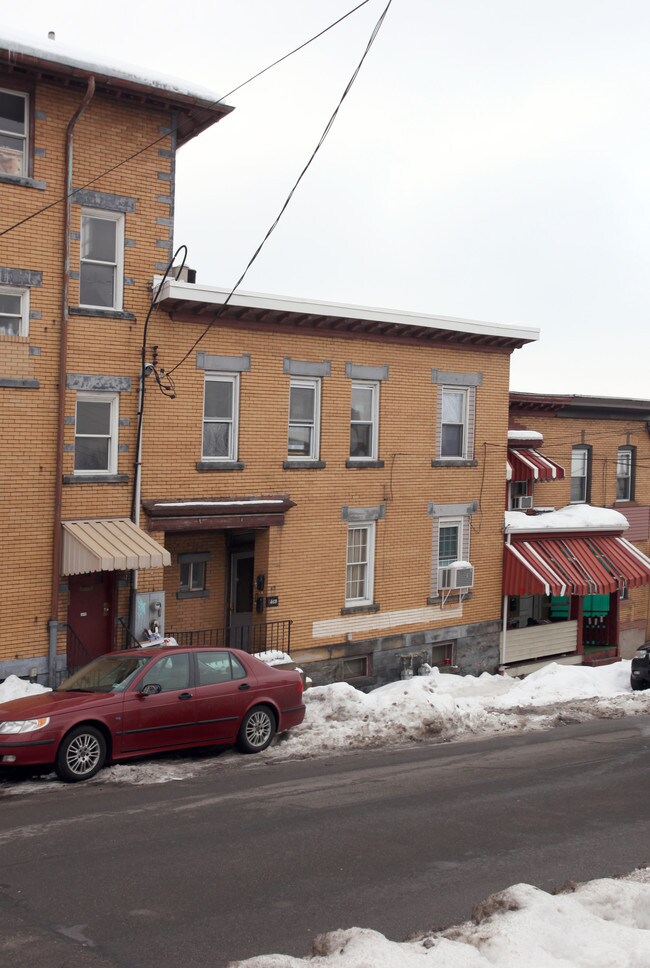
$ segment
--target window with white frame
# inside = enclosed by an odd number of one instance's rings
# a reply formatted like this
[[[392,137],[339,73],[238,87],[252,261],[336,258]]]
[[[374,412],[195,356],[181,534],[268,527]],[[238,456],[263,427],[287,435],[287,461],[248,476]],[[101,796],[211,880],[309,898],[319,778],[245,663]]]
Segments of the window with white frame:
[[[29,98],[27,94],[10,90],[0,89],[0,174],[16,176],[26,176],[29,172]]]
[[[113,474],[117,472],[118,430],[118,405],[119,398],[117,394],[97,393],[78,393],[76,404],[75,435],[74,474],[95,474],[102,473]]]
[[[27,336],[29,332],[29,290],[10,287],[0,287],[0,336]]]
[[[122,310],[123,280],[124,217],[120,214],[95,210],[83,210],[81,216],[80,305],[85,307],[118,310]]]
[[[374,564],[375,522],[370,523],[349,525],[347,536],[346,587],[346,607],[373,604],[374,578]]]
[[[239,389],[239,374],[227,374],[205,373],[202,457],[207,460],[237,460],[237,455]]]
[[[438,540],[438,564],[439,568],[445,568],[452,564],[454,561],[462,559],[462,520],[458,519],[441,519],[439,523]]]
[[[206,560],[197,560],[181,561],[180,566],[180,591],[189,592],[197,592],[205,590]]]
[[[366,460],[376,460],[378,455],[378,448],[379,384],[375,382],[353,382],[351,389],[350,457],[351,459]]]
[[[633,447],[619,447],[618,452],[616,470],[616,501],[631,501],[633,496],[632,492],[633,488],[632,484],[633,478]]]
[[[292,379],[290,385],[289,416],[288,447],[288,459],[317,460],[319,455],[320,392],[321,383],[320,379]]]
[[[588,491],[589,455],[589,451],[587,447],[577,446],[572,447],[571,464],[571,503],[586,503]]]
[[[442,387],[442,398],[441,458],[467,458],[467,432],[468,388]]]

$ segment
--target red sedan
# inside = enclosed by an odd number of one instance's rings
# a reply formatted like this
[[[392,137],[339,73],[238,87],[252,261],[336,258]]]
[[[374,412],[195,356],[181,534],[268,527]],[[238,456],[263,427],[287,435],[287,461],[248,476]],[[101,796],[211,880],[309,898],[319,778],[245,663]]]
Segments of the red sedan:
[[[109,653],[91,662],[51,692],[19,699],[0,705],[0,766],[53,765],[61,780],[73,782],[92,778],[105,764],[159,752],[211,745],[234,744],[244,753],[257,753],[267,748],[275,735],[303,722],[305,710],[302,698],[303,685],[299,671],[276,669],[241,651],[227,649],[160,647]]]

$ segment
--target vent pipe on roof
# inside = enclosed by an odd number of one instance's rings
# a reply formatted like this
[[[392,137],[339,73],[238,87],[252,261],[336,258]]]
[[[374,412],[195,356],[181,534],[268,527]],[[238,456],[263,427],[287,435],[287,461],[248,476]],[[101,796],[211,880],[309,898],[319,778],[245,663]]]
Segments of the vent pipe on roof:
[[[49,31],[48,34],[48,39],[52,41],[55,41],[55,32],[53,31]]]

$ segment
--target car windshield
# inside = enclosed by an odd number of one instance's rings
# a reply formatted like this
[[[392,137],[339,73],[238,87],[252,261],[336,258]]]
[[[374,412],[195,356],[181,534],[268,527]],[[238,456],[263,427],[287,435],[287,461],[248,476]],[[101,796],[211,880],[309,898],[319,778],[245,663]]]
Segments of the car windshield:
[[[151,657],[135,653],[131,655],[120,655],[113,656],[107,655],[97,658],[79,670],[60,684],[57,691],[107,692],[124,691],[140,670],[150,661]]]

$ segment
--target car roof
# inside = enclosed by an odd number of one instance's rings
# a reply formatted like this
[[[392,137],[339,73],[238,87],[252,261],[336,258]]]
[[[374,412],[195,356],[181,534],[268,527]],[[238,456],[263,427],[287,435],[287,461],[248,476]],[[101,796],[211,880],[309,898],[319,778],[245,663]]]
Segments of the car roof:
[[[252,657],[241,650],[232,649],[223,647],[207,646],[195,646],[163,645],[149,646],[145,645],[139,648],[134,648],[114,651],[104,654],[109,657],[118,656],[129,656],[135,654],[139,655],[143,653],[149,656],[158,656],[176,652],[189,651],[198,653],[207,651],[227,653],[234,651],[241,652],[249,658]]]

